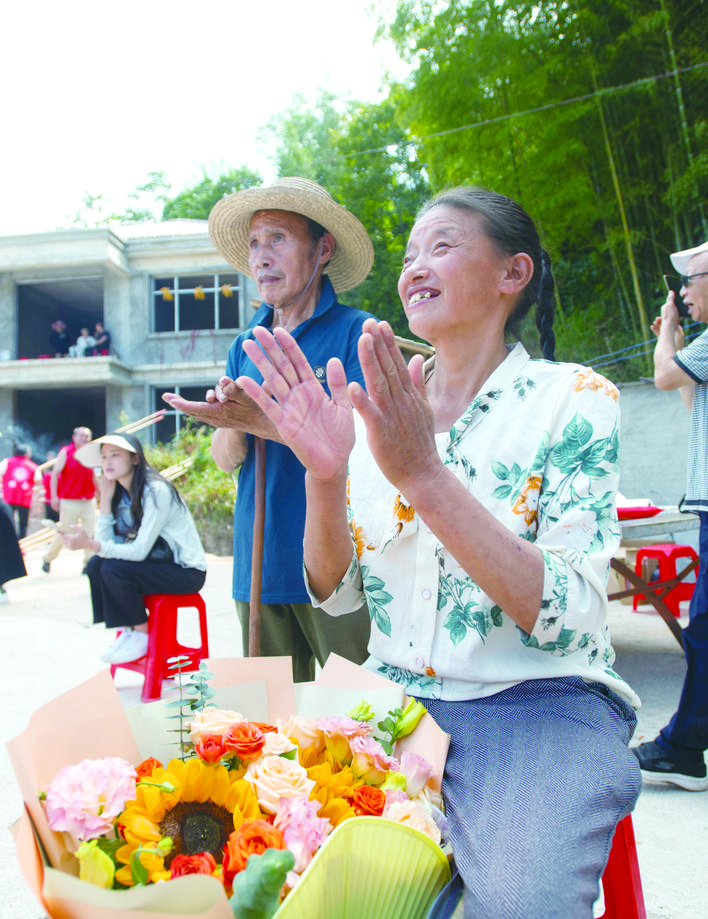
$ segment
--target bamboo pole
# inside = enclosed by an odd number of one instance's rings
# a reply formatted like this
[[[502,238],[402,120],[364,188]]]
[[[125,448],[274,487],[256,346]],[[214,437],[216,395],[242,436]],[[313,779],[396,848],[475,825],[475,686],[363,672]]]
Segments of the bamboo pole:
[[[249,631],[248,638],[249,642],[248,657],[260,657],[260,631],[261,619],[260,602],[262,583],[265,511],[266,442],[261,438],[255,436],[255,484],[255,500],[253,534],[251,577],[251,586],[249,606]]]

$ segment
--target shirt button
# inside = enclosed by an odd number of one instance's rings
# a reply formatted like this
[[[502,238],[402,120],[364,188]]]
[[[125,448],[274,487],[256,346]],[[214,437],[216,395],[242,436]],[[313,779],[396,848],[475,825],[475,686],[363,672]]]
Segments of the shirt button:
[[[416,657],[415,660],[415,665],[420,668],[422,668],[423,664],[424,663],[422,658],[420,657]]]
[[[424,600],[427,600],[431,598],[431,592],[429,589],[426,589],[422,590],[421,595]]]

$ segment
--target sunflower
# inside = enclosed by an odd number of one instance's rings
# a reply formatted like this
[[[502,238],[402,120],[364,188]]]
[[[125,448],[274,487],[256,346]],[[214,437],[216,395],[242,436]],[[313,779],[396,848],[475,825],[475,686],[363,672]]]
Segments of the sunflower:
[[[242,771],[230,772],[223,766],[208,765],[196,757],[185,761],[171,760],[165,769],[158,765],[137,786],[136,800],[128,803],[118,820],[126,843],[116,853],[117,860],[124,866],[116,872],[116,880],[127,886],[133,886],[131,859],[138,848],[153,850],[140,853],[139,858],[149,874],[149,882],[170,878],[169,864],[176,855],[193,855],[209,851],[220,864],[223,848],[231,833],[245,820],[264,818],[251,785],[242,778]],[[173,841],[169,854],[162,854],[158,845],[167,836]],[[166,785],[174,787],[174,791],[164,789]]]

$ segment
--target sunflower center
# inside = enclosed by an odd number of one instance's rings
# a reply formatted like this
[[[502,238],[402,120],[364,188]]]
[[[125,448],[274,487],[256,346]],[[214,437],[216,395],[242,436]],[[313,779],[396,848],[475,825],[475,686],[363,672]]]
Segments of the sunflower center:
[[[162,835],[172,837],[173,847],[169,857],[164,860],[167,868],[174,857],[179,854],[193,855],[209,851],[220,864],[222,851],[233,828],[233,816],[227,809],[212,802],[179,802],[167,813],[161,823],[159,828]]]

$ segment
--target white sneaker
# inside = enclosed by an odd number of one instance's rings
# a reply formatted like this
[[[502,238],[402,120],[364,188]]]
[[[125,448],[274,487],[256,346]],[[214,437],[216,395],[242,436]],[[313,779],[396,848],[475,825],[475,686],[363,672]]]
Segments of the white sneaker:
[[[125,642],[129,634],[129,630],[125,629],[118,634],[114,640],[100,655],[100,659],[106,663],[110,662],[113,652],[121,645]]]
[[[132,629],[128,629],[122,633],[121,637],[126,636],[123,641],[116,641],[110,650],[110,655],[106,662],[110,664],[119,664],[132,662],[138,660],[146,655],[148,650],[148,634],[144,632]]]

